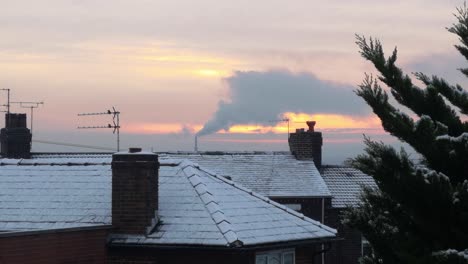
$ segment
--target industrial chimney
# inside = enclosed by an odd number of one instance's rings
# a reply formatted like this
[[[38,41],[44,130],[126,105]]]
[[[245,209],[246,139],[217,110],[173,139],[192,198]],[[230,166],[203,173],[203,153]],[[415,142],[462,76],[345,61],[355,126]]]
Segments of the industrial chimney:
[[[26,114],[10,113],[5,114],[5,127],[0,130],[1,156],[8,158],[30,158],[31,154],[31,145],[32,135],[30,131],[26,125]]]
[[[322,164],[322,147],[323,143],[322,132],[314,132],[315,121],[307,121],[306,123],[309,128],[308,132],[303,129],[297,129],[295,133],[291,133],[288,141],[291,153],[299,160],[303,160],[312,159],[319,170]]]

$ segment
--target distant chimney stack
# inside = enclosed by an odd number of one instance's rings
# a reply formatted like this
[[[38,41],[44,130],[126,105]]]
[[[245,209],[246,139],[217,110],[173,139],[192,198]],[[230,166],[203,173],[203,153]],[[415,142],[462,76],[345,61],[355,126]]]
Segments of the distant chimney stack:
[[[5,127],[0,130],[1,156],[8,158],[30,158],[31,152],[31,145],[32,135],[30,131],[26,125],[26,114],[10,113],[5,114]]]
[[[157,223],[158,199],[158,184],[159,168],[158,155],[150,152],[142,152],[140,148],[130,148],[128,152],[123,152],[115,153],[112,158],[112,224],[116,229],[116,233],[131,234],[141,234],[146,235],[154,228]]]
[[[320,168],[322,164],[322,150],[323,140],[321,132],[315,132],[314,128],[316,124],[316,121],[307,121],[306,123],[310,129],[306,132],[303,128],[301,129],[296,129],[296,133],[291,133],[288,141],[291,153],[299,160],[305,160],[312,159],[314,162],[316,167]]]

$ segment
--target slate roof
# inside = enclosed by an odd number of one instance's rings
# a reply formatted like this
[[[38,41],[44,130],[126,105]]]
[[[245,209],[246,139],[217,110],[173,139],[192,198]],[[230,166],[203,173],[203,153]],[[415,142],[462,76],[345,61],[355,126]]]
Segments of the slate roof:
[[[5,231],[26,231],[94,226],[99,225],[109,225],[111,221],[111,171],[109,165],[70,166],[49,165],[43,160],[8,160],[2,159],[0,163],[0,230]],[[56,160],[54,164],[61,164]]]
[[[359,195],[361,192],[363,186],[374,188],[378,187],[372,177],[358,170],[351,167],[339,166],[328,166],[326,165],[321,167],[321,174],[329,189],[333,197],[332,202],[332,207],[339,208],[343,208],[347,206],[356,206],[359,201]]]
[[[110,240],[114,243],[127,243],[173,245],[245,246],[301,240],[312,240],[335,237],[336,231],[247,189],[223,177],[209,172],[189,161],[160,158],[161,166],[159,174],[159,210],[160,224],[152,234],[146,236],[113,235]],[[106,156],[94,157],[43,158],[28,160],[14,160],[0,159],[0,232],[9,231],[23,231],[107,225],[111,224],[111,172],[109,160]]]
[[[201,152],[197,153],[193,152],[166,152],[157,154],[164,158],[183,159],[187,159],[192,161],[211,171],[216,174],[229,177],[234,181],[254,191],[271,198],[289,197],[293,198],[316,197],[329,197],[332,195],[312,160],[297,160],[288,152]],[[60,157],[65,157],[70,160],[96,158],[102,159],[107,157],[110,163],[110,154],[70,154],[66,155],[60,155]],[[37,158],[58,157],[54,154],[43,154],[34,156]]]
[[[217,174],[231,177],[234,182],[236,182],[268,197],[330,197],[331,194],[312,160],[297,160],[288,152],[259,152],[255,153],[241,152],[226,153],[221,152],[219,153],[172,153],[166,154],[168,157],[189,159],[214,172]]]

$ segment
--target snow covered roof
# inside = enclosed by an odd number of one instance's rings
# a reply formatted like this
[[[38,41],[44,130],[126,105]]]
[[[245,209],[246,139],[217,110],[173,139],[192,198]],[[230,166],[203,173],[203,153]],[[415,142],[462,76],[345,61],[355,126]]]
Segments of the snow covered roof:
[[[341,208],[348,206],[356,206],[359,201],[359,195],[361,192],[363,186],[372,187],[378,187],[372,177],[358,170],[351,167],[339,166],[322,166],[321,170],[321,174],[329,189],[333,197],[332,202],[332,207]]]
[[[312,160],[297,160],[288,152],[266,152],[248,153],[244,152],[236,153],[230,153],[218,152],[216,153],[175,153],[166,154],[167,157],[180,158],[186,158],[220,175],[231,177],[233,181],[241,184],[268,197],[329,197],[331,194]]]
[[[209,172],[189,161],[160,158],[159,185],[159,212],[160,224],[152,234],[145,236],[113,235],[111,239],[112,243],[126,243],[176,245],[244,246],[300,240],[312,240],[335,237],[336,231],[247,189],[223,177]],[[0,231],[24,231],[106,225],[111,224],[111,170],[109,160],[104,156],[102,160],[91,158],[44,158],[25,160],[12,160],[0,159]]]
[[[69,166],[47,165],[43,162],[38,164],[33,160],[8,160],[2,159],[0,169],[0,231],[26,231],[94,226],[99,225],[109,225],[111,221],[111,174],[110,165]]]
[[[252,190],[268,197],[329,197],[332,195],[312,160],[298,160],[288,152],[176,152],[165,152],[163,153],[157,153],[160,157],[178,159],[188,159],[219,175],[230,177],[234,181]],[[47,160],[53,158],[59,160],[65,158],[71,162],[91,162],[94,160],[102,161],[106,159],[110,162],[111,158],[111,154],[71,154],[47,154],[35,155],[35,159],[39,159],[43,158]]]

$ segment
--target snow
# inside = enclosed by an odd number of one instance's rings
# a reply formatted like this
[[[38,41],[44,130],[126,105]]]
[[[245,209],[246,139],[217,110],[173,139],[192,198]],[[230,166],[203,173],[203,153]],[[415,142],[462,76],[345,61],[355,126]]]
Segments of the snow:
[[[221,152],[217,155],[201,152],[197,153],[191,152],[169,152],[167,153],[158,153],[159,159],[172,164],[182,159],[186,159],[191,161],[196,165],[202,166],[204,171],[210,174],[215,174],[230,178],[234,181],[248,188],[265,196],[272,197],[330,197],[331,193],[312,160],[297,160],[288,152]],[[77,163],[86,161],[91,164],[93,160],[100,163],[111,163],[111,154],[88,154],[46,155],[42,154],[33,159],[46,163],[51,162],[58,164]]]
[[[438,136],[437,135],[436,140],[450,141],[456,143],[460,143],[468,141],[468,132],[465,132],[460,135],[461,136],[453,137],[452,137],[446,134],[444,135]]]
[[[196,245],[231,246],[254,245],[299,240],[310,240],[336,236],[336,231],[283,206],[255,192],[229,180],[220,175],[209,173],[192,161],[161,158],[159,174],[159,208],[158,215],[161,224],[155,232],[145,236],[112,235],[111,243],[177,244]],[[63,158],[55,157],[47,160],[54,162],[46,164],[47,158],[33,160],[0,161],[12,165],[2,165],[0,171],[0,227],[0,231],[29,231],[59,228],[97,226],[111,224],[111,169],[109,157],[81,158],[85,163],[79,163],[79,157]],[[93,158],[97,161],[96,165],[91,165]],[[41,166],[30,166],[39,162]]]
[[[168,158],[173,159],[187,159],[201,166],[207,173],[227,176],[237,183],[263,195],[269,197],[330,197],[331,193],[313,162],[310,160],[297,160],[288,152],[253,153],[233,152],[229,153],[220,153],[216,155],[200,153],[174,153],[160,154],[160,158],[164,159]]]
[[[426,184],[427,183],[430,183],[430,179],[432,178],[436,178],[439,180],[450,181],[449,177],[443,173],[435,171],[435,170],[428,169],[427,167],[420,167],[416,169],[418,170],[417,171],[421,173],[425,179]]]
[[[432,254],[435,256],[444,256],[446,257],[450,255],[457,255],[460,257],[462,257],[466,260],[468,260],[468,249],[463,250],[465,251],[460,251],[453,249],[448,249],[446,250],[438,251]]]
[[[370,188],[378,187],[372,177],[360,171],[350,167],[338,166],[324,166],[322,169],[322,176],[333,196],[332,205],[335,208],[343,208],[347,206],[357,206],[360,200],[359,195],[361,194],[363,186],[372,187]]]

